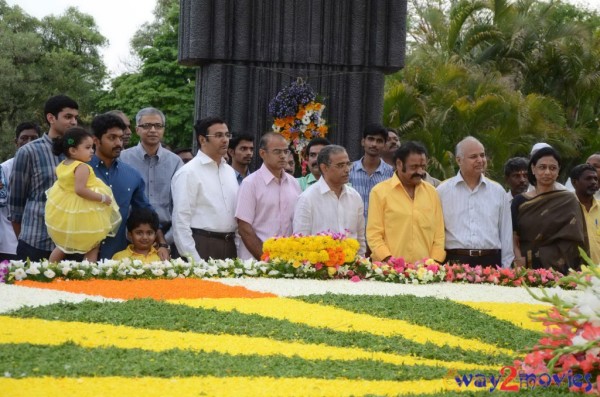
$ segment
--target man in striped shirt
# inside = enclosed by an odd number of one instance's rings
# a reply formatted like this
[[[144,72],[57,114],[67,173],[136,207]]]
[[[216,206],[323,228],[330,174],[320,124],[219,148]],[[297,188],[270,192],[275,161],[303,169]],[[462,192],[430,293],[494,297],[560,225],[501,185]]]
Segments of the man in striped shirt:
[[[44,216],[45,216],[46,192],[56,180],[55,168],[63,158],[52,153],[52,140],[63,136],[66,130],[77,125],[78,111],[78,104],[72,99],[63,95],[59,95],[49,98],[44,107],[44,113],[49,126],[48,132],[38,139],[20,148],[16,155],[10,180],[9,207],[9,212],[15,234],[18,238],[17,255],[18,259],[37,261],[49,257],[54,245],[47,232]]]
[[[460,169],[456,176],[445,181],[438,186],[437,190],[441,200],[444,218],[445,234],[446,261],[474,265],[510,267],[514,259],[511,215],[509,202],[506,193],[501,185],[485,177],[487,160],[484,147],[478,139],[469,136],[463,139],[456,147],[456,160]]]
[[[381,156],[388,138],[388,131],[383,125],[377,124],[371,124],[366,126],[363,132],[363,138],[361,142],[365,152],[364,156],[360,159],[354,162],[350,174],[349,180],[352,187],[360,194],[364,204],[364,214],[366,220],[369,203],[369,195],[372,189],[375,185],[392,177],[394,173],[394,168],[382,160]]]

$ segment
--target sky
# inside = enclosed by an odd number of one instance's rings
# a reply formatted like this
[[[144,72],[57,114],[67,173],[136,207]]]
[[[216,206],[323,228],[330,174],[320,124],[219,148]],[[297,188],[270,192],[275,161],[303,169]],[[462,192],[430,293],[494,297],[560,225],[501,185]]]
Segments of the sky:
[[[153,12],[156,1],[152,0],[7,0],[8,5],[18,5],[27,13],[39,19],[51,14],[57,15],[62,13],[70,6],[75,6],[81,11],[93,16],[101,34],[109,40],[109,44],[101,50],[106,65],[110,73],[114,77],[127,71],[127,61],[131,59],[129,41],[142,24],[153,20]],[[574,4],[587,6],[600,11],[600,0],[565,0]]]
[[[77,8],[82,12],[93,16],[100,33],[110,41],[108,45],[101,50],[102,55],[109,72],[113,77],[127,71],[127,61],[131,59],[129,41],[142,24],[154,20],[153,12],[156,2],[155,0],[6,0],[10,6],[19,5],[26,13],[39,19],[51,14],[56,15],[62,14],[68,7],[73,6]]]

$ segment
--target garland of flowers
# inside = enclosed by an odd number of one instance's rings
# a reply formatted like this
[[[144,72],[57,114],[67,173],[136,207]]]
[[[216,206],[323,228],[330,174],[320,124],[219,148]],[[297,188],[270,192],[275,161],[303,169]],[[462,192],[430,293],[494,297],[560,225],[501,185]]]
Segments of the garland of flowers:
[[[294,149],[299,156],[310,140],[317,137],[325,137],[328,131],[325,119],[321,117],[325,106],[316,99],[316,95],[310,85],[299,79],[283,89],[273,98],[269,104],[269,112],[274,120],[272,127],[273,131],[282,135]]]
[[[168,261],[145,263],[138,260],[104,260],[94,263],[85,261],[81,262],[63,260],[59,263],[19,261],[4,262],[0,267],[6,269],[7,275],[2,282],[9,283],[22,280],[42,281],[46,282],[58,279],[83,280],[94,279],[109,279],[114,280],[137,279],[212,278],[231,278],[252,277],[275,278],[326,279],[348,279],[354,281],[369,280],[405,284],[424,284],[442,282],[490,284],[505,286],[556,287],[571,289],[578,285],[569,278],[561,279],[562,275],[554,270],[536,269],[512,269],[472,267],[468,265],[440,265],[431,259],[410,263],[405,262],[402,258],[391,258],[387,263],[373,262],[366,258],[356,257],[352,262],[328,266],[324,263],[311,263],[307,261],[289,261],[277,258],[262,261],[233,259],[201,261],[197,262],[180,258]]]
[[[571,272],[564,280],[576,285],[584,292],[574,300],[568,301],[555,296],[551,296],[543,290],[543,296],[538,297],[532,294],[535,298],[545,302],[552,303],[554,307],[549,311],[535,318],[546,326],[546,334],[530,351],[523,360],[514,361],[527,374],[553,374],[551,381],[555,383],[561,382],[568,385],[571,391],[577,391],[600,394],[600,268],[594,264],[582,253],[583,257],[587,259],[589,266],[583,266],[580,273]]]

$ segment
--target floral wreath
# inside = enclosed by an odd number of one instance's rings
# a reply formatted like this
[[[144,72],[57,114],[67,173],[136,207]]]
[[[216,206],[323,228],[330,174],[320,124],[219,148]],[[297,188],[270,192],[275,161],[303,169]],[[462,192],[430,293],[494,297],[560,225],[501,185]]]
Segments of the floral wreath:
[[[273,131],[282,135],[299,156],[302,151],[313,138],[321,137],[325,137],[328,132],[328,128],[322,115],[325,105],[318,100],[316,95],[312,88],[299,77],[297,80],[281,90],[269,103],[269,112],[274,120],[272,127]]]

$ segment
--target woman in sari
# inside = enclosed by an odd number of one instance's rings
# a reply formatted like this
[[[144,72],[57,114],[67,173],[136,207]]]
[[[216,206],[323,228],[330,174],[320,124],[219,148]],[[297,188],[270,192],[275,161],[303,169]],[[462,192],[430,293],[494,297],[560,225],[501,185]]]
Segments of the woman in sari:
[[[571,192],[564,190],[557,190],[555,184],[560,168],[561,159],[558,153],[550,146],[537,151],[532,155],[528,169],[528,178],[534,189],[516,196],[512,203],[511,209],[513,222],[515,263],[519,266],[524,266],[534,268],[552,268],[564,274],[568,273],[568,269],[579,269],[581,262],[578,248],[581,247],[589,253],[585,222],[581,207],[575,195]]]

